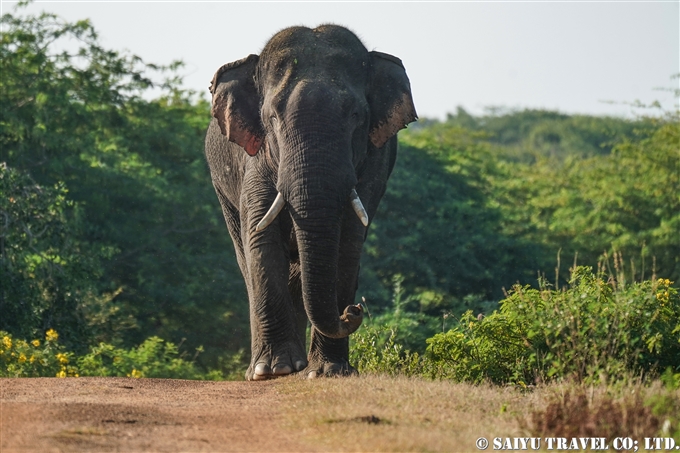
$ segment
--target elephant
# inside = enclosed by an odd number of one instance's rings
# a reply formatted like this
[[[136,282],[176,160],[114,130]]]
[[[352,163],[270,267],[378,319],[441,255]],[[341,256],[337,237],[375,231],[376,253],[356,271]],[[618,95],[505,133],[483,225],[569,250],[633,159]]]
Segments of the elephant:
[[[250,311],[251,361],[246,373],[246,380],[263,380],[296,373],[307,378],[358,374],[349,362],[349,337],[361,324],[364,312],[360,304],[355,304],[361,253],[367,232],[396,161],[398,131],[417,119],[408,77],[400,59],[381,52],[369,51],[355,34],[342,26],[326,24],[313,28],[298,26],[282,29],[267,42],[260,53],[224,65],[216,71],[209,88],[212,96],[211,119],[205,138],[205,152],[210,174],[236,253],[236,257],[246,285]],[[307,327],[311,332],[307,351]]]

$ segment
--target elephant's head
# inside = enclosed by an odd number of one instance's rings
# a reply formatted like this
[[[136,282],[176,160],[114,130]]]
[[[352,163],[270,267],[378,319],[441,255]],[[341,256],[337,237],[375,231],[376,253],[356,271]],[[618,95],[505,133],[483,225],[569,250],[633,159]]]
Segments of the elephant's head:
[[[213,98],[212,115],[217,119],[222,134],[252,155],[267,160],[277,178],[271,181],[279,195],[262,222],[250,232],[264,228],[285,204],[294,223],[300,260],[305,308],[312,325],[327,337],[344,338],[358,327],[339,318],[336,289],[341,225],[345,206],[352,203],[359,218],[354,220],[368,225],[368,218],[355,192],[361,166],[369,153],[381,153],[385,144],[401,129],[416,119],[408,78],[399,58],[378,52],[369,52],[356,36],[343,27],[323,25],[316,28],[292,27],[279,32],[267,43],[260,56],[253,55],[221,67],[215,75],[211,87]]]

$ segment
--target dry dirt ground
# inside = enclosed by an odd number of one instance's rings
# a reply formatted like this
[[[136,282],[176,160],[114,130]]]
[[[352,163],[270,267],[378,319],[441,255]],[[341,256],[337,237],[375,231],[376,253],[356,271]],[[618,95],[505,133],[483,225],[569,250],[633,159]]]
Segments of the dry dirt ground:
[[[295,438],[278,427],[276,406],[279,398],[273,382],[265,382],[255,385],[245,382],[211,382],[152,379],[104,378],[38,378],[34,379],[0,379],[2,391],[0,450],[4,453],[14,452],[149,451],[169,452],[174,451],[305,451],[310,449],[296,442]]]
[[[517,417],[510,408],[522,412],[532,405],[531,399],[509,390],[491,391],[485,388],[437,382],[375,377],[367,377],[306,381],[293,377],[263,382],[215,382],[151,379],[109,378],[44,378],[0,379],[0,452],[226,452],[391,451],[477,451],[474,441],[480,436],[517,435]]]

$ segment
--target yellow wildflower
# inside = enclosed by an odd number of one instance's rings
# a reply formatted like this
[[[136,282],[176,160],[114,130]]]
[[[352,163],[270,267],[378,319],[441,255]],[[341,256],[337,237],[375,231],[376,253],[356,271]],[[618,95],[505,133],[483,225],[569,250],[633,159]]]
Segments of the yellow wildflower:
[[[133,368],[132,372],[129,374],[127,374],[127,377],[131,377],[137,379],[143,377],[143,373]]]
[[[27,359],[25,355],[25,354],[22,353],[20,354],[18,359],[19,363],[24,363]]]
[[[66,376],[66,372],[64,368],[62,368],[62,370],[56,374],[56,377],[61,378],[65,378]]]
[[[40,340],[36,339],[31,342],[34,347],[39,347],[40,345]]]
[[[10,349],[12,346],[12,341],[11,337],[7,336],[4,336],[2,340],[2,342],[6,349]]]
[[[58,338],[58,333],[53,329],[49,329],[46,333],[46,341],[51,342],[56,342]]]
[[[36,359],[34,355],[31,355],[29,359],[29,361],[30,363],[34,363]]]
[[[57,360],[62,364],[65,364],[69,362],[68,357],[63,353],[58,353],[56,356]]]

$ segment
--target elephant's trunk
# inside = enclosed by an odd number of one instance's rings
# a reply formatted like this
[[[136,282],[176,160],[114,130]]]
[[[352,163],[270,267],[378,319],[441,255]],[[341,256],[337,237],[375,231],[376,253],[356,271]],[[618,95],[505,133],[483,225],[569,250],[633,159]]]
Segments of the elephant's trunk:
[[[316,222],[311,219],[297,219],[296,224],[296,234],[300,259],[303,297],[306,313],[313,327],[325,336],[333,338],[343,338],[349,336],[361,325],[362,315],[360,307],[351,306],[341,307],[338,302],[337,295],[340,222],[331,224],[327,221],[321,222]]]
[[[294,222],[300,262],[302,290],[305,309],[312,326],[325,336],[335,338],[346,338],[361,325],[361,309],[343,301],[339,304],[337,292],[339,251],[343,212],[350,201],[350,194],[357,182],[355,170],[352,164],[351,133],[341,127],[338,118],[320,118],[319,109],[315,109],[311,118],[299,113],[297,117],[290,119],[290,134],[286,134],[287,149],[282,153],[279,171],[278,189],[282,193]]]
[[[349,336],[361,325],[362,311],[360,305],[341,307],[337,300],[337,267],[339,251],[339,221],[331,227],[333,216],[324,219],[323,215],[316,221],[307,217],[296,216],[296,237],[300,253],[303,297],[307,315],[315,328],[327,337],[342,338]],[[280,191],[272,205],[257,227],[258,232],[267,227],[281,211],[285,203]],[[364,226],[368,226],[368,216],[355,190],[352,188],[348,201]],[[343,309],[342,315],[338,317],[339,309]],[[311,209],[316,212],[322,212],[322,209]],[[333,230],[336,226],[338,231]],[[299,214],[300,210],[294,212]]]
[[[349,202],[348,189],[341,184],[337,187],[323,184],[319,185],[307,182],[302,190],[304,195],[292,193],[288,208],[294,220],[300,263],[303,300],[308,317],[313,327],[327,337],[336,338],[344,338],[354,332],[361,324],[361,312],[356,309],[340,306],[337,295],[339,253],[342,217],[345,205]],[[301,180],[309,181],[308,177]]]

